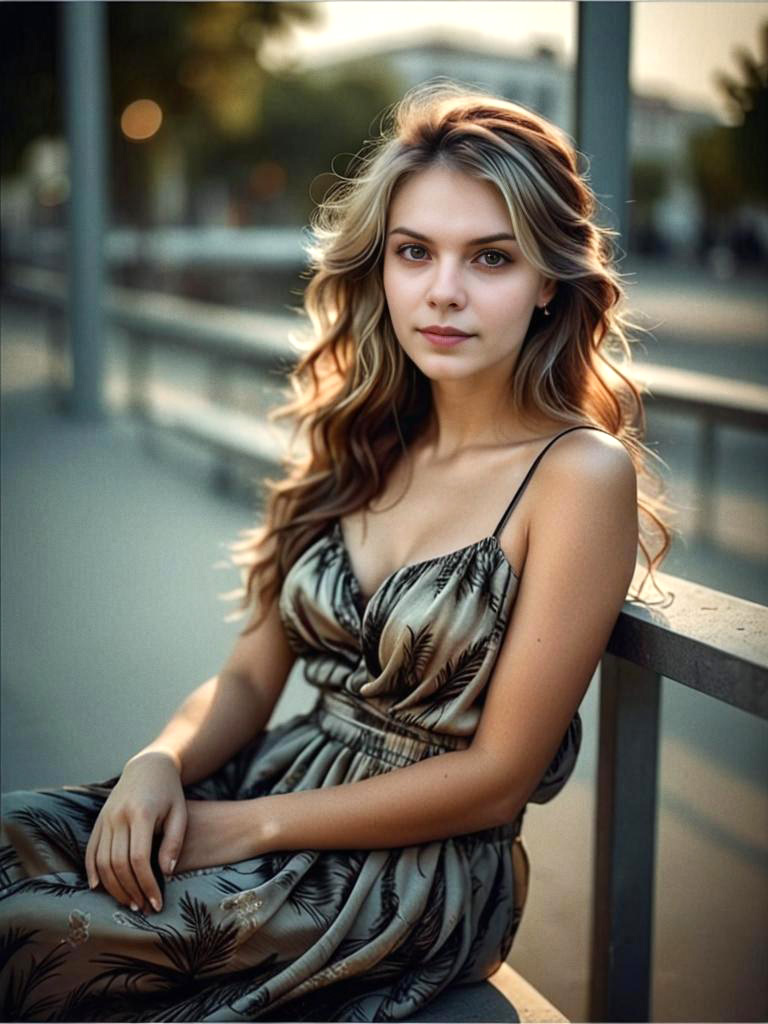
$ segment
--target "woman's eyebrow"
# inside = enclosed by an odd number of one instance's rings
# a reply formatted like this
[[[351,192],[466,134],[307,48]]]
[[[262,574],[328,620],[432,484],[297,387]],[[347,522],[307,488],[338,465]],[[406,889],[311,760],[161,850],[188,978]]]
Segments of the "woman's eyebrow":
[[[509,233],[502,232],[491,235],[469,240],[466,244],[471,245],[484,244],[506,240],[516,242],[515,236]],[[432,240],[426,236],[409,228],[401,226],[394,228],[389,231],[388,235],[399,233],[414,237],[422,241],[432,244]]]

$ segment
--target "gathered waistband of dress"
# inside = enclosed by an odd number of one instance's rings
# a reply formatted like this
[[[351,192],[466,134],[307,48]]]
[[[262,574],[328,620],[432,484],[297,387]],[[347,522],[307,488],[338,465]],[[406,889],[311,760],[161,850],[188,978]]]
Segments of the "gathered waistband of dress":
[[[466,749],[470,744],[470,738],[442,735],[388,718],[352,695],[336,691],[323,690],[311,714],[312,718],[325,733],[353,749],[361,751],[376,759],[395,767],[402,767],[451,750]],[[474,833],[456,837],[457,841],[465,840],[497,843],[503,846],[520,835],[525,807],[516,820]]]
[[[389,718],[354,696],[334,691],[323,690],[312,714],[323,731],[349,746],[367,753],[371,756],[395,766],[402,766],[413,763],[442,752],[464,749],[469,746],[469,738],[443,735]]]

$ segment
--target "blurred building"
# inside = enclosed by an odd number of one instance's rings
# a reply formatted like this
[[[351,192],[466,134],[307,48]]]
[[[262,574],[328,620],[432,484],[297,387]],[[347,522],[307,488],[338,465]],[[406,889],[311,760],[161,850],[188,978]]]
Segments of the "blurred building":
[[[477,44],[465,45],[452,33],[433,30],[403,36],[401,41],[360,44],[351,56],[348,46],[342,50],[326,51],[305,62],[305,69],[316,75],[338,75],[342,69],[356,70],[377,65],[399,76],[405,89],[436,76],[443,76],[499,93],[539,112],[569,132],[573,121],[572,98],[570,85],[571,71],[552,47],[540,46],[530,53],[511,54],[505,49],[478,48]]]
[[[429,31],[388,41],[359,46],[351,56],[348,48],[323,52],[305,63],[306,70],[315,76],[338,76],[346,69],[380,67],[399,76],[404,90],[436,76],[443,76],[488,89],[532,109],[554,122],[573,138],[575,133],[575,92],[573,84],[573,69],[553,47],[541,45],[528,52],[511,52],[505,48],[464,44],[453,32]],[[690,137],[718,122],[709,111],[678,107],[667,98],[634,93],[631,100],[630,159],[655,165],[656,179],[663,183],[662,194],[645,204],[641,202],[641,219],[649,211],[650,220],[634,225],[640,244],[682,255],[691,254],[703,228],[703,213],[688,169]],[[642,190],[644,178],[638,180]]]

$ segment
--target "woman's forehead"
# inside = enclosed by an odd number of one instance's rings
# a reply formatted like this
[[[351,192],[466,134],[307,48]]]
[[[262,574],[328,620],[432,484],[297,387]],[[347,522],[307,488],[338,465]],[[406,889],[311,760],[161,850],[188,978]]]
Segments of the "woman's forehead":
[[[469,244],[493,240],[514,241],[514,229],[507,205],[499,190],[493,183],[456,170],[439,167],[416,172],[401,184],[390,202],[387,220],[387,235],[397,232],[425,241],[432,241],[437,237],[457,237]],[[507,239],[497,238],[505,234]]]
[[[497,186],[493,182],[458,168],[442,164],[436,164],[412,171],[399,181],[395,188],[390,205],[407,201],[416,201],[433,192],[452,193],[459,197],[470,196],[480,197],[484,196],[491,201],[495,200],[504,203]]]

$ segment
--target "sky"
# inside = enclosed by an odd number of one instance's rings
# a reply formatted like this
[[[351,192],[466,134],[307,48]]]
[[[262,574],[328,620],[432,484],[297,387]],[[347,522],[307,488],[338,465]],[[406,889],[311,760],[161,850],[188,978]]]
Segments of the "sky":
[[[576,4],[568,0],[541,2],[532,0],[360,0],[320,1],[324,23],[312,29],[295,30],[287,50],[301,58],[352,47],[355,43],[400,37],[410,31],[439,27],[459,31],[468,42],[472,37],[498,48],[506,43],[511,51],[524,51],[537,42],[550,44],[569,62],[575,58]],[[759,24],[768,21],[768,2],[729,2],[658,0],[640,0],[633,4],[633,35],[631,65],[632,85],[638,91],[668,96],[684,106],[699,107],[722,114],[722,102],[711,77],[717,69],[739,76],[732,52],[738,46],[746,47],[755,57],[759,57]]]

